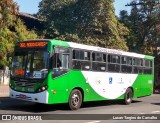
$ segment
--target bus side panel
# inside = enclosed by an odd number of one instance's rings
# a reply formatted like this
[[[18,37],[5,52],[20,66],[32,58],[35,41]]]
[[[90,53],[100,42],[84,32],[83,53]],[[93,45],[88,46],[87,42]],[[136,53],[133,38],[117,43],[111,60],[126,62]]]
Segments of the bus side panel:
[[[110,76],[115,76],[117,77],[113,78],[113,83],[111,84],[104,82],[101,79],[100,86],[98,82],[95,78],[98,73],[88,72],[84,72],[76,70],[71,70],[66,74],[56,78],[52,79],[52,75],[50,74],[48,86],[49,97],[49,101],[47,101],[51,104],[58,103],[67,103],[71,92],[74,88],[79,88],[83,91],[82,93],[84,96],[84,101],[96,101],[101,100],[120,99],[124,99],[124,95],[126,90],[128,87],[133,87],[134,97],[138,97],[145,96],[152,94],[153,84],[153,75],[137,75],[137,78],[135,75],[130,75],[130,77],[125,77],[127,75],[117,74],[110,74]],[[125,80],[124,83],[117,84],[115,83],[119,81],[115,81],[115,80],[118,76],[122,77],[123,80]],[[91,83],[97,83],[98,90],[95,90],[95,88],[91,87]],[[89,79],[88,77],[88,81],[86,77],[83,76],[85,76],[92,77],[95,81],[92,82],[91,80],[89,83]],[[107,77],[106,75],[110,73],[100,73],[99,75]],[[132,77],[133,85],[129,82]],[[99,89],[101,92],[101,94],[96,93]],[[108,94],[105,96],[101,96],[105,94]],[[110,80],[108,79],[104,79],[108,81]],[[114,96],[116,93],[117,96]],[[106,96],[109,94],[110,96]],[[109,89],[113,88],[112,89],[112,90]],[[103,84],[106,83],[105,85]],[[113,95],[113,97],[111,96],[112,95]],[[104,91],[103,89],[104,87]],[[122,92],[123,90],[123,94]]]
[[[52,73],[51,72],[49,76],[48,79],[49,77],[48,86],[48,90],[49,94],[48,103],[51,104],[62,103],[66,103],[68,100],[69,93],[68,86],[69,78],[68,80],[69,76],[68,78],[69,75],[67,74],[53,79],[52,77]]]
[[[49,78],[50,78],[48,84],[49,99],[48,102],[50,104],[63,103],[67,103],[71,92],[74,88],[81,88],[83,91],[84,99],[82,100],[87,101],[104,100],[106,100],[106,98],[104,98],[97,94],[91,87],[87,82],[86,84],[86,80],[81,72],[81,71],[76,70],[72,70],[66,74],[56,78],[52,79],[52,75],[50,73]]]
[[[138,76],[133,85],[134,93],[134,97],[139,97],[151,95],[153,92],[153,88],[154,76],[152,75],[138,75]]]
[[[84,101],[90,101],[103,100],[107,100],[107,99],[103,97],[96,93],[87,81],[83,74],[82,75],[82,71],[74,70],[72,72],[71,70],[70,77],[71,77],[70,80],[69,86],[71,89],[72,91],[73,89],[78,87],[83,89],[84,97]]]

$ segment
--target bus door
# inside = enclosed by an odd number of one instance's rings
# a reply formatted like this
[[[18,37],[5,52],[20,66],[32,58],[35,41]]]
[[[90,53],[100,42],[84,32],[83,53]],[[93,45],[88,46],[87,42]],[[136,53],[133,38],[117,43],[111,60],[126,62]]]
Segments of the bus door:
[[[53,63],[52,68],[53,66],[53,78],[57,77],[64,74],[68,72],[70,67],[70,61],[69,63],[70,57],[70,50],[69,48],[59,47],[55,47],[54,50],[54,54],[52,59]]]

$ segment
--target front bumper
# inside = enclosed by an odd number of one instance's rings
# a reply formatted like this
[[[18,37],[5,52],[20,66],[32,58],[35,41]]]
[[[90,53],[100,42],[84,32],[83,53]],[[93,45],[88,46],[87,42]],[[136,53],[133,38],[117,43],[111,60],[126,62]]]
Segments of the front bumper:
[[[34,102],[47,104],[48,102],[48,95],[49,95],[47,91],[45,91],[38,93],[30,93],[18,92],[10,88],[10,98],[18,99],[23,100]]]

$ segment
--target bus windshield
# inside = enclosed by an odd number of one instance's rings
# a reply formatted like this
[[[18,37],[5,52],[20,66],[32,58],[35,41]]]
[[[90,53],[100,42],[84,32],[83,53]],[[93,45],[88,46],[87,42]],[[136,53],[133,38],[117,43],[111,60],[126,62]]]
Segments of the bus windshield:
[[[48,72],[49,64],[49,53],[46,51],[41,51],[35,50],[31,51],[23,50],[25,51],[19,50],[17,51],[15,51],[15,52],[12,63],[11,75],[13,78],[15,77],[29,79],[43,79],[47,76]]]

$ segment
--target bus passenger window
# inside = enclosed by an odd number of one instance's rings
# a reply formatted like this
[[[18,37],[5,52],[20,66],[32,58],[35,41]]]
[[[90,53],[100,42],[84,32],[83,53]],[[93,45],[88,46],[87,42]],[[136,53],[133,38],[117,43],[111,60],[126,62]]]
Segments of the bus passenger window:
[[[108,63],[112,62],[111,61],[111,55],[108,55]]]
[[[84,60],[90,60],[90,52],[85,51],[84,54]]]
[[[122,57],[122,59],[121,63],[123,64],[127,64],[127,58],[126,57]]]
[[[95,53],[92,53],[92,61],[95,61]]]
[[[128,65],[132,65],[132,58],[131,57],[127,57],[127,63]]]
[[[106,62],[106,54],[103,54],[103,62]]]
[[[78,50],[73,50],[73,57],[71,58],[75,59],[84,60],[84,51]]]
[[[144,74],[152,74],[152,61],[150,60],[144,60]]]
[[[77,70],[81,69],[81,65],[80,61],[73,60],[73,64],[72,62],[73,66],[73,69],[77,69]]]

